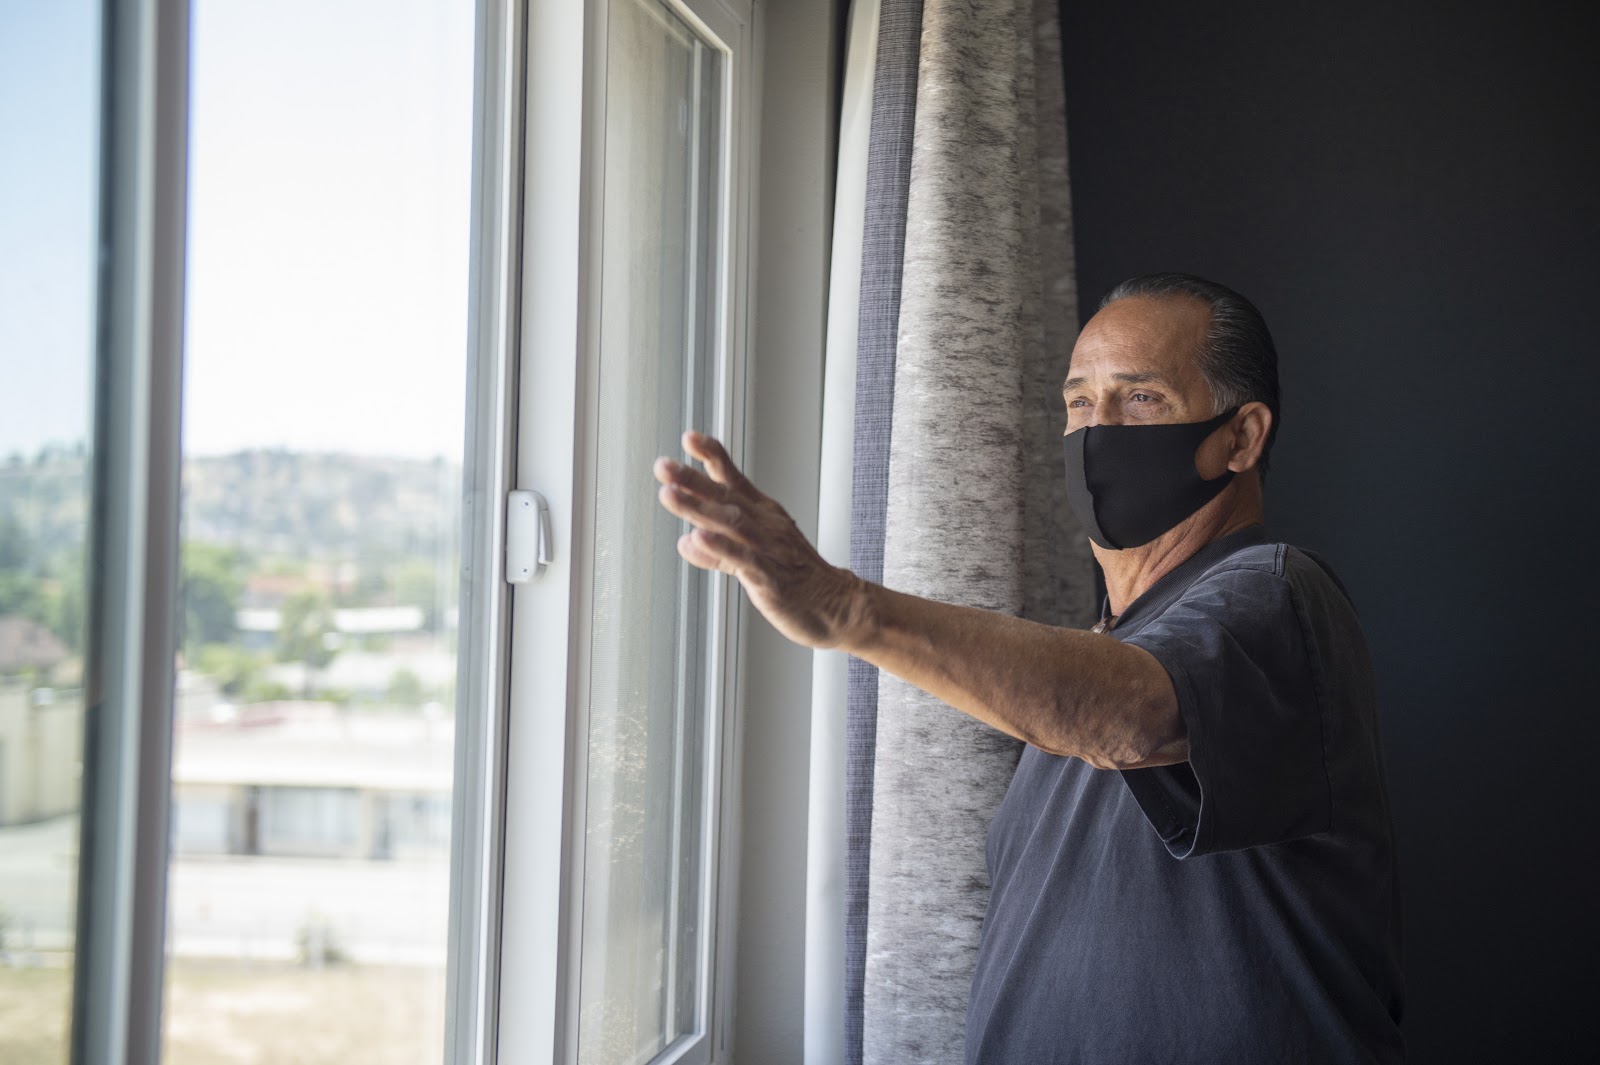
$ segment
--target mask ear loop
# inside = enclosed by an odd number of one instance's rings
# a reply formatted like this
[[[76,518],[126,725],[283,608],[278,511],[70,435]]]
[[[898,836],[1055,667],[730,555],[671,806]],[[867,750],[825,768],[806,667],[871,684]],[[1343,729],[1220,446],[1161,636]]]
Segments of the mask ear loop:
[[[1215,431],[1230,422],[1242,408],[1242,405],[1237,405],[1224,412],[1215,416],[1206,423],[1207,428],[1204,436],[1196,446],[1195,454],[1196,462],[1196,473],[1199,474],[1198,463],[1198,454],[1199,450]],[[1205,483],[1210,483],[1233,475],[1230,469],[1217,478],[1210,479]]]

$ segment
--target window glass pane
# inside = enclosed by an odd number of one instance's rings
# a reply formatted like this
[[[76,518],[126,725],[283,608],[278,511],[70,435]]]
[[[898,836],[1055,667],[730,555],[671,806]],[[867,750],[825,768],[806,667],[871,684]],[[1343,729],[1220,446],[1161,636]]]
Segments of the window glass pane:
[[[193,9],[182,536],[184,610],[173,771],[173,855],[169,878],[164,1059],[170,1062],[437,1062],[443,1054],[467,306],[474,4],[460,0],[196,0]]]
[[[605,132],[604,220],[587,796],[579,1053],[585,1065],[647,1062],[679,1037],[701,1028],[708,756],[706,634],[709,578],[679,559],[674,544],[684,527],[657,505],[650,468],[655,455],[677,453],[682,429],[707,426],[712,407],[715,353],[722,57],[659,0],[613,0],[609,16]]]
[[[94,370],[100,61],[100,4],[82,0],[0,4],[0,160],[0,356],[0,1061],[12,1065],[67,1062],[74,940],[84,707],[83,672]]]

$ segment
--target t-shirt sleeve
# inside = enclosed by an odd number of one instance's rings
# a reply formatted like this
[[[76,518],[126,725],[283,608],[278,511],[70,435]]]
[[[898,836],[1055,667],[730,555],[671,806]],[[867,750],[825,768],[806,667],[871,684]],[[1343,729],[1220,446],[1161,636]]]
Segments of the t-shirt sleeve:
[[[1149,651],[1170,675],[1188,737],[1189,761],[1178,765],[1123,771],[1123,777],[1146,816],[1173,855],[1180,858],[1289,841],[1330,828],[1331,796],[1324,744],[1324,726],[1309,659],[1306,632],[1288,581],[1268,569],[1231,569],[1207,575],[1159,617],[1124,638],[1126,643]]]

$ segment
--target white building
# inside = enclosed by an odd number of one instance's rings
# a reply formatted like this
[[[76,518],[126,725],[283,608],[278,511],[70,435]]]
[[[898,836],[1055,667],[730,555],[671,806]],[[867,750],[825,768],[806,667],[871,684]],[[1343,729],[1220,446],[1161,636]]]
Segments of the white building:
[[[454,721],[421,714],[346,714],[325,703],[258,704],[231,721],[188,720],[178,730],[173,769],[173,846],[177,854],[277,855],[384,859],[438,854],[449,846]]]
[[[83,711],[80,691],[33,687],[14,682],[0,681],[0,827],[43,820],[76,812],[79,804]]]

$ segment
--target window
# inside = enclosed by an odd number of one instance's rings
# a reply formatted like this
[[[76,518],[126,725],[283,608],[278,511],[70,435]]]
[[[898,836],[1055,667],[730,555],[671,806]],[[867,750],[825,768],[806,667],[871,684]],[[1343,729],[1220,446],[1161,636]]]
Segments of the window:
[[[262,1060],[436,1062],[444,1045],[450,873],[449,819],[415,812],[450,808],[457,721],[493,708],[456,703],[471,185],[474,10],[466,3],[353,0],[282,3],[195,0],[190,7],[189,156],[181,531],[182,627],[171,788],[174,829],[167,885],[164,1061],[220,1061],[247,1051]]]
[[[525,270],[540,279],[526,287],[519,481],[550,497],[566,552],[543,578],[517,589],[513,620],[512,678],[509,811],[548,810],[550,818],[507,820],[506,897],[544,902],[505,909],[502,995],[545,1007],[500,1015],[499,1051],[514,1059],[557,1046],[557,1060],[597,1064],[711,1060],[728,1017],[717,980],[731,936],[719,898],[728,868],[724,833],[731,694],[734,688],[736,587],[683,564],[674,547],[683,527],[658,507],[650,466],[657,454],[679,454],[679,434],[692,427],[716,433],[738,447],[742,426],[749,145],[749,24],[715,3],[611,0],[590,7],[590,23],[536,8],[530,32]],[[593,104],[587,131],[560,102],[586,84]],[[559,283],[544,256],[578,258],[583,272]],[[556,42],[587,39],[587,64]]]
[[[0,499],[0,977],[29,1026],[0,1023],[6,1061],[543,1061],[594,1064],[717,1060],[727,1026],[729,773],[737,661],[736,588],[677,559],[679,524],[656,505],[649,463],[690,426],[715,432],[740,453],[747,318],[754,6],[741,0],[498,0],[271,4],[136,0],[105,9],[61,4],[4,34],[7,82],[56,93],[49,107],[3,112],[24,156],[53,161],[0,208],[9,255],[2,328],[9,388]],[[504,584],[506,491],[538,490],[550,504],[550,564],[528,584]],[[9,354],[40,343],[65,357],[14,361]]]
[[[681,524],[660,508],[646,474],[657,455],[678,453],[682,428],[711,425],[722,344],[718,314],[724,56],[663,0],[619,0],[608,5],[598,364],[588,668],[578,1052],[583,1065],[650,1061],[675,1043],[704,1031],[711,826],[709,743],[715,739],[710,654],[717,629],[711,579],[676,556]]]
[[[81,960],[75,928],[89,586],[90,515],[95,463],[90,419],[96,379],[94,360],[100,24],[98,4],[75,2],[8,6],[0,18],[0,153],[9,163],[0,174],[0,393],[0,1061],[22,1065],[54,1065],[69,1060],[71,986]]]

